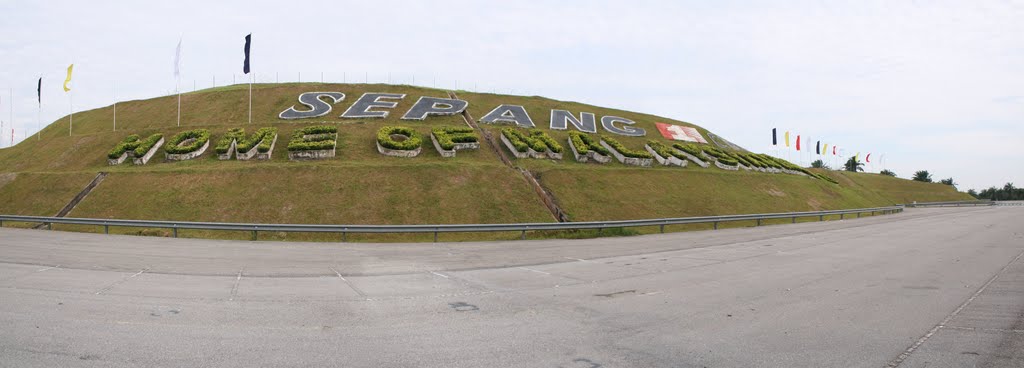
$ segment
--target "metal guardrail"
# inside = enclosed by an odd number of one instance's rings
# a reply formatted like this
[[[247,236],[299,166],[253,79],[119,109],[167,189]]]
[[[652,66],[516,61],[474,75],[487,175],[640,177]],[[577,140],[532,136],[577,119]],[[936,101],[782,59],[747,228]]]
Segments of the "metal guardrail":
[[[526,239],[526,231],[599,229],[650,226],[658,226],[662,234],[666,225],[713,223],[713,227],[716,231],[720,222],[755,221],[759,227],[765,219],[790,219],[794,224],[798,218],[809,217],[818,217],[818,221],[823,221],[825,216],[840,216],[841,220],[847,215],[855,215],[859,218],[863,213],[884,214],[903,212],[904,206],[885,207],[824,211],[737,215],[614,221],[567,222],[549,223],[424,225],[318,225],[296,224],[260,224],[137,220],[101,219],[6,215],[0,215],[0,227],[5,222],[24,222],[45,224],[51,230],[53,223],[103,226],[105,233],[109,233],[110,226],[127,227],[164,228],[173,229],[173,236],[177,237],[179,229],[223,230],[228,231],[251,231],[253,240],[257,239],[259,231],[284,232],[318,232],[341,233],[343,241],[347,241],[347,233],[433,233],[435,243],[439,233],[456,232],[521,232],[521,239]]]
[[[975,206],[992,206],[996,204],[990,200],[974,200],[972,201],[958,201],[936,202],[926,202],[920,203],[916,202],[904,205],[907,207],[952,207]]]
[[[998,206],[1024,206],[1024,201],[995,201],[994,204]]]

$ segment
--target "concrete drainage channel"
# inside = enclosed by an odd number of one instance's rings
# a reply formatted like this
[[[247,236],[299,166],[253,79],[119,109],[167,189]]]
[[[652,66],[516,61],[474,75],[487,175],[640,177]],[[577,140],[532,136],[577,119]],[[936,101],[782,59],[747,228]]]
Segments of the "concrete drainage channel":
[[[104,227],[104,233],[109,233],[110,226],[172,229],[173,236],[177,237],[179,229],[238,231],[247,231],[252,233],[251,240],[257,240],[259,231],[283,232],[341,233],[343,242],[347,241],[347,235],[351,233],[433,233],[435,243],[440,233],[475,232],[521,232],[520,239],[526,240],[527,231],[544,231],[602,229],[634,227],[658,227],[663,234],[667,225],[698,224],[713,224],[713,229],[717,229],[720,222],[753,221],[760,227],[765,220],[788,219],[795,224],[799,218],[817,217],[819,221],[824,221],[826,216],[837,216],[841,219],[851,216],[860,217],[864,214],[890,214],[899,213],[904,210],[904,206],[883,207],[841,210],[739,215],[612,221],[494,224],[420,225],[316,225],[294,224],[261,224],[132,220],[4,215],[0,215],[0,227],[6,222],[42,223],[49,229],[53,223],[100,226]]]

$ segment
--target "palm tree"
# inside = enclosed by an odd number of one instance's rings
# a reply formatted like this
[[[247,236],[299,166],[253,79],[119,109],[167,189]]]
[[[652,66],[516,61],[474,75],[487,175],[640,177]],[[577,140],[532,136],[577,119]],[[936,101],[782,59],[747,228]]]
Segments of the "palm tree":
[[[930,174],[927,170],[920,170],[922,171],[917,171],[911,180],[931,183],[932,182],[932,178]]]
[[[824,160],[819,159],[812,162],[811,165],[812,168],[818,168],[829,169],[831,168],[822,161]]]
[[[887,169],[885,169],[879,172],[881,173],[879,174],[884,175],[894,177],[898,176],[894,172]]]
[[[856,172],[859,171],[864,171],[863,167],[865,163],[857,161],[855,157],[850,157],[848,161],[844,165],[846,171]]]

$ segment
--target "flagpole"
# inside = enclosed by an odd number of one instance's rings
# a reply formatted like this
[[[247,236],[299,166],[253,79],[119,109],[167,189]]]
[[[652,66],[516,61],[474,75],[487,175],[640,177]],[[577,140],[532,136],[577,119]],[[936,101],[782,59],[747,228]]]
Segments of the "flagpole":
[[[72,136],[73,122],[73,98],[74,90],[71,90],[69,96],[69,108],[70,112],[69,119],[69,137]]]
[[[254,73],[253,72],[250,76],[249,93],[249,104],[248,121],[251,125],[252,111],[252,86],[254,77]]]
[[[113,85],[114,98],[113,109],[113,131],[117,132],[116,131],[116,105],[117,101],[116,92],[116,82],[114,82]]]
[[[180,113],[181,97],[179,84],[180,84],[179,78],[176,78],[176,82],[177,104],[177,126],[180,127]]]

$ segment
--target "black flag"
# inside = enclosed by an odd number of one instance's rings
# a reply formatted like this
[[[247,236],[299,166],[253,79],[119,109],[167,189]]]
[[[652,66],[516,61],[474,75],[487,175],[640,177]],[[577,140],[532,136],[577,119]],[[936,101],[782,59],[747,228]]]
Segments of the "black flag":
[[[816,146],[816,154],[820,155],[821,153],[821,145],[820,141],[817,141]]]
[[[774,146],[778,144],[777,141],[777,128],[773,128],[772,131],[772,145]]]
[[[250,73],[250,55],[251,37],[251,33],[245,37],[245,41],[244,50],[245,57],[243,66],[243,70],[245,74]]]
[[[42,78],[40,77],[37,84],[37,95],[38,101],[41,107],[41,80]]]

